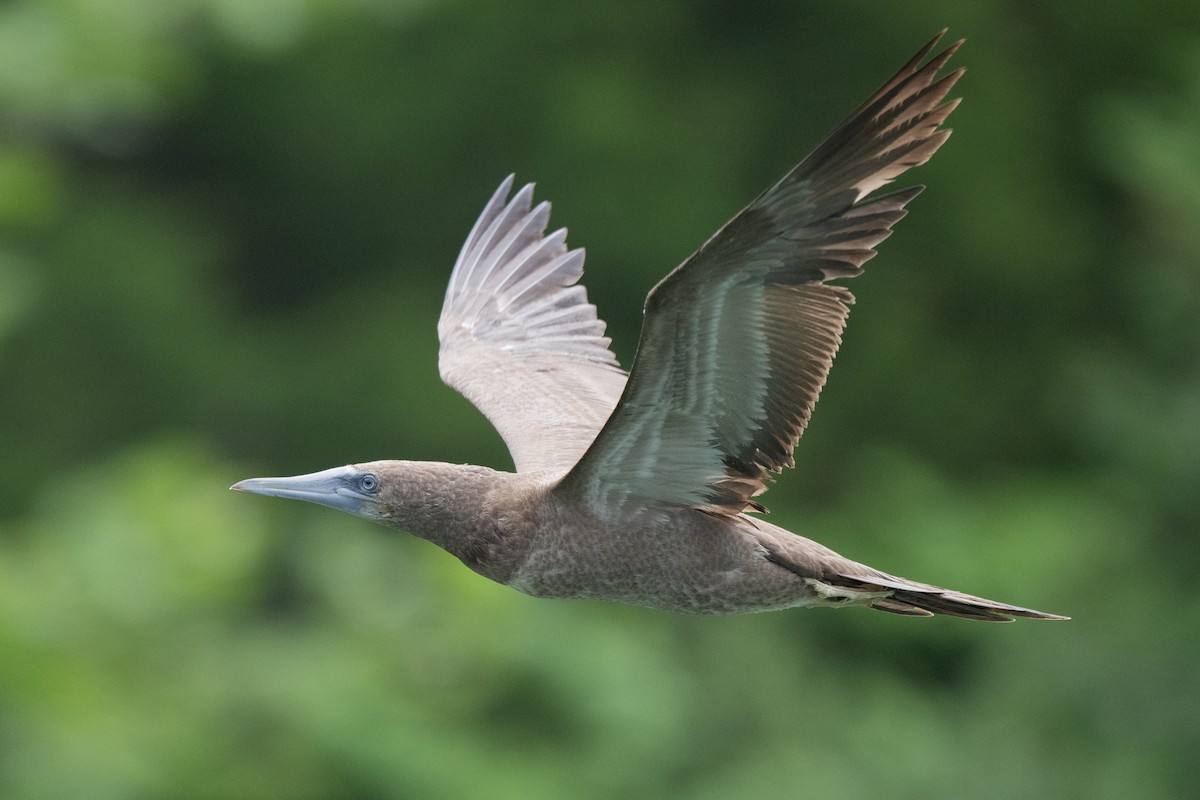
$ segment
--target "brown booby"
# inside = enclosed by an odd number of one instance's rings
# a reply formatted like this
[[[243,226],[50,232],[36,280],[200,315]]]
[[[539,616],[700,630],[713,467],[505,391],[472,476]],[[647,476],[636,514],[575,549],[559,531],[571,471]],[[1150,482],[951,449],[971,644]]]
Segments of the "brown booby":
[[[938,75],[961,41],[932,56],[938,34],[797,166],[740,212],[648,293],[639,347],[628,374],[621,369],[581,284],[584,251],[567,249],[564,229],[547,234],[550,204],[532,205],[532,184],[512,193],[511,175],[489,200],[457,257],[438,327],[441,377],[475,404],[499,430],[514,460],[516,472],[444,463],[384,460],[350,465],[294,477],[245,479],[232,489],[319,503],[410,532],[442,547],[488,578],[538,597],[601,599],[687,613],[720,614],[812,606],[858,605],[903,615],[945,614],[980,620],[1065,618],[897,577],[859,563],[753,515],[772,475],[789,466],[838,348],[853,296],[834,280],[856,277],[923,186],[876,194],[882,187],[930,158],[951,134],[941,126],[959,101],[944,99],[963,71]]]

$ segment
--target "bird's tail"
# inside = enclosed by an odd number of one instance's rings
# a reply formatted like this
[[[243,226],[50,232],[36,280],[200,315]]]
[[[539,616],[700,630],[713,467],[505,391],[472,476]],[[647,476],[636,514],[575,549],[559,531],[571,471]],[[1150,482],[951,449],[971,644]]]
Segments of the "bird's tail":
[[[882,593],[864,604],[877,610],[908,616],[928,616],[940,614],[975,620],[998,622],[1011,622],[1016,617],[1047,620],[1064,620],[1070,618],[1003,603],[931,585],[916,582],[872,570],[870,576],[844,575],[824,578],[824,582],[859,591]]]
[[[829,606],[865,606],[890,613],[907,616],[930,616],[938,614],[983,621],[1012,622],[1016,617],[1047,620],[1064,620],[1068,617],[1036,611],[894,576],[844,557],[825,546],[760,520],[752,520],[753,524],[749,530],[766,552],[766,559],[802,577],[812,593],[800,605]]]

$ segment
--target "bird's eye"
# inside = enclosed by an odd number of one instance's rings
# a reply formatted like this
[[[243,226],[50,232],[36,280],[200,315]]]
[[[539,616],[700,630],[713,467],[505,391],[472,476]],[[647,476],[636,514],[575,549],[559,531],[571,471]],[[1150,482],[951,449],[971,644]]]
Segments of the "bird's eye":
[[[366,493],[373,493],[378,490],[380,481],[377,476],[373,474],[368,473],[361,476],[358,481],[360,490]]]

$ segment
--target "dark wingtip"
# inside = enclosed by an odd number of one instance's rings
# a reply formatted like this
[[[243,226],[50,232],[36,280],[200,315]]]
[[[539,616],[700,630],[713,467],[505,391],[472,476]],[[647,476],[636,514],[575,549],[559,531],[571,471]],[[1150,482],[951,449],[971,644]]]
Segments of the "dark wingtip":
[[[949,27],[944,27],[937,32],[913,57],[906,66],[906,69],[915,67],[923,62],[927,56],[934,51],[938,44],[949,31]],[[931,60],[944,64],[965,42],[965,38],[960,38],[948,45]]]

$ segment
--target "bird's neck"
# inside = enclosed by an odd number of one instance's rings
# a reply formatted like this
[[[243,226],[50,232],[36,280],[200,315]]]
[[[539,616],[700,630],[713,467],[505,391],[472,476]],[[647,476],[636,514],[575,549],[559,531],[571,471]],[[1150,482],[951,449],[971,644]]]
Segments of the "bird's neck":
[[[521,476],[470,465],[458,465],[435,462],[396,462],[396,470],[385,506],[385,515],[380,521],[429,541],[461,559],[468,566],[496,579],[492,565],[507,535],[503,524],[509,500],[520,493]]]

